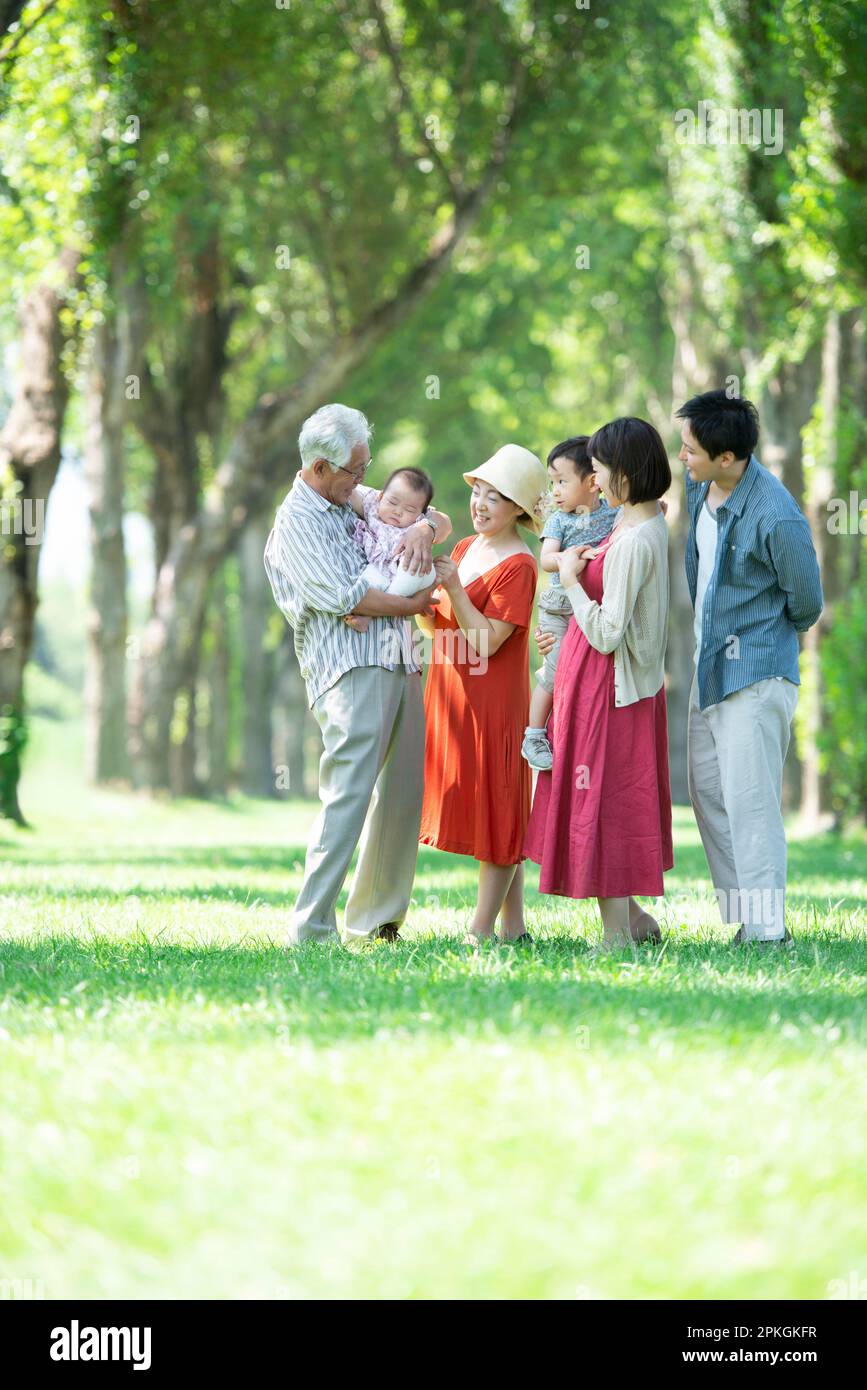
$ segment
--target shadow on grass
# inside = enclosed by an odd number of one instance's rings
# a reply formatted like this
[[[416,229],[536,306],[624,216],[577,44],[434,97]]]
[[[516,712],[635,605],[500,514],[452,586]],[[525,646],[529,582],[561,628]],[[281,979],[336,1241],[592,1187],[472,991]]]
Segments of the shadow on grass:
[[[66,883],[16,885],[12,894],[13,900],[32,899],[35,904],[68,904],[86,912],[87,905],[97,909],[130,907],[136,901],[149,912],[156,910],[172,915],[172,926],[177,924],[173,914],[193,904],[219,904],[245,911],[261,906],[284,910],[288,920],[297,894],[294,887],[279,888],[215,882],[199,886],[161,885],[149,880],[117,888]],[[431,910],[473,912],[477,887],[458,872],[431,879],[415,889],[410,912]],[[710,897],[710,884],[697,881],[675,895],[670,888],[667,903],[653,909],[663,923],[679,924],[687,919],[675,900],[684,890],[689,895],[707,895],[707,926],[719,927],[716,905]],[[574,900],[540,893],[531,881],[526,884],[525,903],[529,914],[543,907],[549,917],[569,919],[580,904]],[[789,890],[786,897],[789,914],[803,909],[820,926],[830,921],[829,896]],[[859,896],[834,894],[833,908],[844,913],[854,913],[867,899]],[[336,903],[341,912],[348,898],[350,875]],[[4,925],[4,910],[0,904],[0,931]],[[14,907],[9,914],[15,920]]]
[[[121,904],[138,897],[144,904],[162,903],[169,911],[173,902],[219,902],[244,907],[257,904],[290,910],[296,893],[287,882],[290,874],[295,881],[303,870],[305,846],[298,843],[276,848],[272,845],[198,846],[95,848],[35,852],[36,845],[22,845],[3,887],[16,897],[42,902]],[[813,910],[820,922],[826,915],[831,897],[848,912],[867,907],[867,888],[853,882],[858,864],[847,844],[827,835],[818,841],[796,842],[790,847],[790,885],[787,897],[790,908]],[[421,908],[435,898],[446,908],[470,909],[475,897],[476,865],[471,859],[423,847],[419,851],[414,902]],[[703,850],[695,846],[676,846],[675,868],[666,877],[672,920],[677,920],[680,893],[710,895],[711,887]],[[118,869],[128,866],[154,876],[122,887],[80,883],[81,872],[108,866]],[[172,875],[203,868],[249,875],[247,882],[217,881],[190,885],[159,881],[159,868]],[[531,910],[542,904],[556,915],[560,904],[571,906],[571,900],[540,894],[536,886],[537,868],[528,862],[527,905]],[[798,886],[798,880],[808,877],[829,879],[829,889],[820,894]],[[51,881],[15,877],[14,868],[51,871]],[[256,876],[287,875],[286,888],[256,881]],[[339,904],[344,904],[349,884],[349,876]]]
[[[626,1032],[633,1022],[645,1044],[659,1029],[680,1032],[688,1045],[787,1032],[787,1038],[814,1047],[832,1023],[845,1037],[867,1042],[863,984],[867,968],[867,942],[830,938],[802,939],[792,951],[737,951],[717,943],[678,943],[589,960],[584,940],[560,935],[523,950],[493,947],[474,958],[446,936],[411,940],[394,949],[382,946],[358,953],[312,943],[296,950],[257,941],[228,946],[47,938],[38,944],[10,941],[0,946],[6,1026],[23,1032],[47,1026],[41,1010],[54,1010],[52,1028],[68,1008],[71,1029],[98,1017],[100,1025],[149,1005],[160,1005],[157,1021],[161,1036],[244,1037],[291,1036],[319,1044],[395,1031],[408,1035],[563,1035],[587,1028],[608,1043],[637,1044]]]
[[[267,872],[295,871],[305,863],[306,844],[289,844],[284,847],[254,845],[216,846],[175,846],[164,848],[150,846],[140,849],[134,846],[115,847],[111,850],[87,847],[49,848],[40,849],[32,843],[12,846],[21,853],[12,856],[17,866],[53,869],[66,866],[74,870],[92,867],[154,866],[176,869],[205,867]],[[477,873],[474,860],[428,848],[420,848],[416,873],[450,877]]]
[[[6,855],[7,846],[2,846],[6,859],[17,866],[52,870],[64,867],[72,869],[133,866],[143,868],[187,868],[230,869],[255,873],[295,871],[304,864],[306,848],[305,844],[287,844],[284,848],[271,845],[200,846],[119,846],[111,850],[87,847],[43,848],[31,843],[12,846],[14,853]],[[460,856],[427,847],[420,847],[417,864],[417,876],[429,874],[438,878],[477,876],[477,863],[467,856]],[[701,848],[677,846],[673,875],[701,880],[708,877],[707,865]]]

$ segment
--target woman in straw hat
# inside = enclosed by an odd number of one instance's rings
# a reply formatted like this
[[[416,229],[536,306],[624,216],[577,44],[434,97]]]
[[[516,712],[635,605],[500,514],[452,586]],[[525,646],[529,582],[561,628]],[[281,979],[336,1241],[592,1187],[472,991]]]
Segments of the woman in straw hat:
[[[664,663],[669,600],[668,531],[660,500],[671,484],[671,470],[661,438],[651,424],[632,417],[616,420],[596,431],[587,444],[599,485],[611,505],[621,507],[620,520],[602,544],[568,549],[558,556],[561,581],[574,613],[562,642],[554,687],[551,772],[540,772],[525,847],[526,856],[540,864],[540,891],[575,898],[597,897],[606,948],[660,937],[658,923],[636,900],[635,895],[662,895],[664,871],[673,866]]]
[[[508,443],[477,469],[462,475],[471,488],[470,510],[474,534],[460,541],[449,556],[435,560],[442,593],[434,619],[419,619],[420,626],[435,640],[425,695],[426,730],[425,783],[420,842],[479,860],[479,891],[468,942],[493,937],[497,917],[501,918],[501,941],[527,939],[523,916],[523,841],[530,810],[531,772],[520,751],[529,712],[529,631],[537,580],[537,562],[517,529],[522,525],[537,535],[542,525],[542,499],[548,482],[544,467],[534,453]]]

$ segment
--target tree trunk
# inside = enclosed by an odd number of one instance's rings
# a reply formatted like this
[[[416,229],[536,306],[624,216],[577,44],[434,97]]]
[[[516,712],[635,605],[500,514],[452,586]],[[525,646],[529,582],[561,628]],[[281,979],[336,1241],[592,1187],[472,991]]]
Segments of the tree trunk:
[[[308,708],[305,685],[298,666],[292,632],[288,627],[276,655],[276,672],[273,710],[272,785],[277,794],[306,799],[312,795],[306,774],[308,743],[318,748],[318,727]]]
[[[285,440],[296,435],[305,418],[324,401],[332,399],[347,376],[425,300],[448,268],[454,253],[478,219],[498,178],[513,130],[527,73],[519,61],[487,166],[477,184],[458,202],[453,219],[432,237],[427,256],[405,278],[399,290],[342,339],[327,344],[301,380],[283,394],[263,396],[237,430],[226,455],[193,520],[179,529],[157,578],[153,615],[144,632],[136,717],[139,721],[137,744],[143,780],[151,787],[165,786],[165,761],[162,749],[169,733],[174,691],[180,688],[195,657],[194,646],[211,579],[253,514],[269,506],[280,479],[262,460],[285,463]]]
[[[694,612],[686,578],[684,558],[689,526],[684,469],[677,456],[680,448],[679,432],[675,437],[673,421],[662,434],[670,448],[673,482],[668,496],[669,508],[667,516],[670,533],[670,609],[666,665],[670,758],[671,797],[675,803],[689,804],[687,738],[689,696],[695,669]],[[674,285],[668,309],[674,342],[671,382],[675,409],[694,394],[722,384],[732,365],[710,362],[706,345],[693,336],[693,322],[697,315],[694,277],[688,264],[681,264],[674,277]]]
[[[169,790],[174,797],[198,797],[204,793],[204,782],[199,776],[197,763],[199,707],[199,677],[201,657],[201,646],[205,617],[204,613],[191,647],[191,661],[182,681],[172,694],[172,712],[169,727],[168,758]]]
[[[761,404],[761,433],[758,450],[762,462],[783,482],[801,507],[804,503],[805,491],[804,456],[802,433],[811,416],[820,385],[822,353],[821,343],[815,342],[800,362],[783,362],[767,383]]]
[[[209,607],[210,617],[206,642],[207,648],[206,675],[208,696],[207,705],[208,719],[206,733],[207,759],[207,776],[200,779],[207,787],[208,795],[224,798],[228,793],[229,773],[230,695],[230,653],[226,605],[227,593],[224,571],[215,576]]]
[[[241,534],[238,547],[240,571],[241,627],[243,670],[243,758],[240,787],[248,796],[268,798],[275,796],[275,777],[272,761],[271,701],[275,659],[266,646],[267,630],[275,608],[263,561],[264,548],[271,525],[271,516],[254,518]]]
[[[94,332],[93,357],[88,376],[86,402],[85,476],[89,492],[91,572],[87,665],[85,688],[85,764],[88,781],[97,784],[128,777],[129,769],[126,742],[126,639],[127,633],[126,568],[123,532],[124,492],[123,423],[124,395],[124,364],[114,311],[106,310],[106,319]]]
[[[760,459],[784,484],[801,507],[805,507],[805,483],[803,431],[810,419],[819,387],[821,368],[821,344],[811,345],[801,362],[783,362],[767,384],[761,403],[761,432],[758,449]],[[804,770],[797,741],[793,736],[784,767],[782,803],[785,811],[797,810],[803,802]],[[818,757],[814,743],[811,748],[809,735],[803,752],[807,760]]]
[[[184,789],[183,794],[192,794],[195,783],[195,739],[191,723],[195,706],[195,684],[199,658],[199,646],[204,620],[204,603],[193,612],[191,621],[178,619],[183,637],[183,659],[170,668],[154,674],[148,664],[155,616],[160,606],[160,584],[171,581],[167,558],[172,543],[189,526],[196,509],[198,465],[194,443],[174,436],[171,449],[155,453],[155,471],[149,510],[153,529],[156,577],[152,613],[142,635],[132,680],[127,716],[131,760],[135,785],[153,790]],[[140,401],[141,412],[151,409],[151,402]],[[185,724],[185,732],[179,733],[179,724]]]
[[[60,256],[56,274],[35,287],[22,303],[18,315],[21,333],[13,402],[0,436],[0,486],[6,501],[2,502],[3,546],[0,555],[0,808],[0,816],[24,823],[19,801],[20,753],[24,735],[24,670],[31,651],[37,600],[38,565],[48,498],[59,468],[62,428],[69,391],[61,361],[64,340],[59,317],[64,298],[76,277],[79,253],[68,247]]]
[[[847,413],[853,435],[848,468],[844,477],[838,476],[838,486],[847,496],[864,468],[863,461],[867,455],[867,418],[864,413],[864,402],[867,398],[867,325],[864,308],[857,308],[843,316],[844,332],[843,340],[844,358],[842,378],[846,385],[845,397]],[[861,562],[863,546],[861,531],[857,529],[847,537],[842,549],[843,559],[835,572],[840,594],[858,593],[861,580]]]
[[[218,454],[223,414],[223,379],[227,367],[226,344],[235,309],[221,303],[222,272],[217,231],[191,251],[186,218],[179,220],[178,253],[190,311],[159,385],[144,352],[148,334],[147,298],[139,281],[132,286],[130,298],[135,307],[137,366],[143,389],[135,417],[137,426],[154,455],[155,469],[149,510],[154,534],[156,580],[152,614],[160,612],[161,585],[173,583],[171,555],[176,544],[182,544],[200,506],[200,438],[207,437],[214,453]],[[153,641],[153,619],[143,637],[144,656],[137,669],[129,713],[131,742],[137,782],[152,788],[164,788],[171,763],[175,785],[194,786],[195,736],[190,724],[181,746],[175,742],[171,753],[166,749],[171,737],[177,738],[178,719],[195,706],[195,672],[198,662],[197,644],[203,628],[206,589],[188,624],[183,624],[183,659],[163,669],[156,678],[145,669]],[[175,734],[171,734],[171,718],[175,718]]]
[[[828,503],[836,492],[839,417],[841,400],[841,373],[844,359],[843,339],[850,336],[857,314],[851,313],[843,316],[831,311],[827,319],[821,353],[820,429],[805,510],[809,519],[823,583],[825,606],[819,621],[804,635],[803,645],[809,673],[808,700],[803,723],[805,738],[801,812],[805,825],[816,830],[826,822],[831,806],[830,778],[821,772],[818,745],[824,699],[819,648],[831,626],[834,604],[839,592],[840,537],[830,537]]]

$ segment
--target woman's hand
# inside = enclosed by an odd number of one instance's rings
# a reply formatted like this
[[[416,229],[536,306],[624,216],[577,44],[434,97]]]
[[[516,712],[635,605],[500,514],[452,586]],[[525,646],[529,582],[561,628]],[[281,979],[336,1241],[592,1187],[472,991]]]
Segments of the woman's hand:
[[[596,554],[592,546],[585,545],[576,547],[570,547],[555,556],[560,574],[561,583],[564,589],[571,587],[577,582],[579,576],[590,559]]]
[[[451,557],[441,556],[436,558],[434,564],[438,583],[447,593],[452,594],[462,587],[457,565]]]
[[[539,652],[542,656],[545,657],[555,644],[556,638],[552,633],[544,631],[538,626],[534,633]]]

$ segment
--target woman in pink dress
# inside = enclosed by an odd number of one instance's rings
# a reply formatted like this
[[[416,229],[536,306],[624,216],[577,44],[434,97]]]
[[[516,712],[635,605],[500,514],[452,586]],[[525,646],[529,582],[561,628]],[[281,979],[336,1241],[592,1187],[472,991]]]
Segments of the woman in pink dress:
[[[672,482],[662,438],[648,422],[627,417],[606,425],[592,436],[587,446],[600,487],[612,506],[622,506],[621,518],[609,537],[597,547],[573,547],[558,556],[561,581],[574,610],[557,661],[551,732],[553,758],[552,771],[540,773],[524,846],[525,855],[541,865],[540,891],[575,898],[598,898],[605,948],[659,937],[658,922],[637,903],[635,895],[662,895],[664,871],[673,866],[664,665],[668,608],[667,524],[658,502]]]

